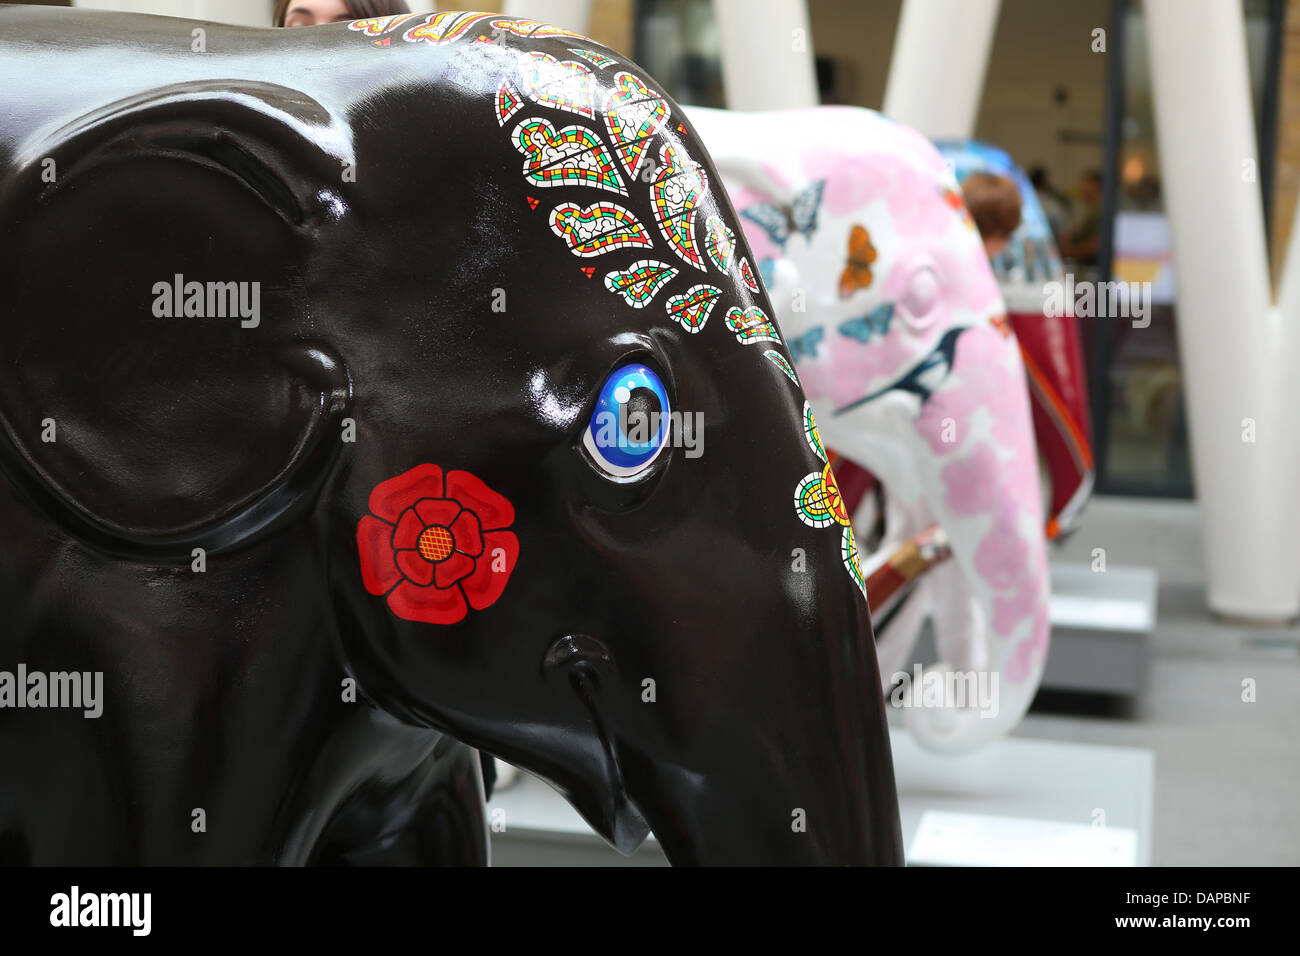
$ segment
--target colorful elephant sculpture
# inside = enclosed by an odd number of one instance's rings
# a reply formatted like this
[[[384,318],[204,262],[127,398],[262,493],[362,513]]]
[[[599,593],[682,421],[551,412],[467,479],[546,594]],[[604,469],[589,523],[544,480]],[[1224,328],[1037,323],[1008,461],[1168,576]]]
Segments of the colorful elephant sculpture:
[[[884,533],[861,564],[869,576],[894,555],[918,551],[937,525],[946,537],[952,560],[932,563],[877,638],[883,677],[890,682],[908,662],[925,618],[932,618],[941,659],[929,676],[941,675],[945,692],[926,707],[915,678],[898,689],[907,723],[924,746],[940,752],[967,752],[1011,730],[1029,706],[1040,680],[1049,641],[1048,579],[1037,464],[1024,371],[994,275],[954,179],[935,147],[916,132],[866,109],[825,107],[769,113],[692,110],[739,214],[823,437],[831,448],[875,475],[885,488]],[[972,699],[959,691],[978,680],[997,690]]]
[[[961,184],[972,171],[1010,177],[1018,186],[1021,200],[1021,222],[1003,252],[991,260],[1022,354],[1029,383],[1034,426],[1039,454],[1046,468],[1051,489],[1046,528],[1048,539],[1061,539],[1077,529],[1095,480],[1086,373],[1078,319],[1073,315],[1044,308],[1047,283],[1064,283],[1065,275],[1046,214],[1028,177],[1003,149],[977,141],[939,141],[937,147]]]
[[[672,863],[901,863],[901,836],[880,680],[853,535],[804,524],[793,501],[807,474],[834,485],[785,346],[762,318],[773,309],[754,277],[751,253],[702,142],[681,110],[636,65],[572,32],[499,14],[432,13],[280,32],[83,10],[0,7],[0,257],[6,308],[0,326],[0,521],[7,538],[0,560],[0,863],[482,863],[488,844],[476,746],[548,779],[615,847],[630,853],[652,829]],[[99,717],[63,710],[84,673]]]

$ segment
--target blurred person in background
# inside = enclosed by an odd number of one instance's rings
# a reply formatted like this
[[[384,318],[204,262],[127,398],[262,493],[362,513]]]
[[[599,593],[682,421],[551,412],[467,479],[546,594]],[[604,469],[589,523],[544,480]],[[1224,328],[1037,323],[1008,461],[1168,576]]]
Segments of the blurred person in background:
[[[326,23],[341,22],[386,15],[411,13],[404,0],[277,0],[273,13],[272,22],[274,27],[291,27],[312,26]]]
[[[1021,216],[1021,199],[1018,185],[1010,178],[981,172],[975,172],[968,175],[961,184],[964,202],[982,238],[987,255],[992,260],[1004,251],[1011,236],[1020,224]]]
[[[1078,188],[1080,210],[1075,223],[1069,232],[1061,237],[1061,253],[1082,265],[1095,267],[1098,263],[1098,255],[1100,240],[1102,185],[1101,171],[1091,170],[1083,175]]]
[[[1045,214],[1054,239],[1059,247],[1071,219],[1070,203],[1068,197],[1051,185],[1045,166],[1036,165],[1028,172],[1029,178]]]

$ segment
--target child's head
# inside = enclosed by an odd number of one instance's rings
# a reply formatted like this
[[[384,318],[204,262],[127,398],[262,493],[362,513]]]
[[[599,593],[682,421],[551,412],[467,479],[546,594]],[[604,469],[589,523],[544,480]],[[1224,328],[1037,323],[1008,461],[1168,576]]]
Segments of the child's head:
[[[991,258],[1001,253],[1005,248],[1010,237],[1019,225],[1021,217],[1021,199],[1018,185],[1008,177],[979,172],[968,174],[962,183],[964,201],[982,237],[986,251]]]

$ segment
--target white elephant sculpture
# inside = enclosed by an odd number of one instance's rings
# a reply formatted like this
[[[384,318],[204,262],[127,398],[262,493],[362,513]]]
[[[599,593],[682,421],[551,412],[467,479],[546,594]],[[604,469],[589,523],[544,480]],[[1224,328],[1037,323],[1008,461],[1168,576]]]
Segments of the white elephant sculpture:
[[[934,146],[919,133],[867,109],[821,106],[813,109],[748,114],[702,109],[690,111],[730,193],[822,436],[830,448],[876,475],[887,491],[884,537],[858,559],[865,577],[936,524],[946,536],[953,558],[929,568],[891,619],[876,632],[881,674],[919,743],[935,752],[966,753],[1012,730],[1023,716],[1040,682],[1049,643],[1049,585],[1037,462],[1024,367],[994,275],[952,173]],[[941,661],[917,680],[899,681],[926,618],[932,618]],[[842,504],[834,520],[848,520]]]

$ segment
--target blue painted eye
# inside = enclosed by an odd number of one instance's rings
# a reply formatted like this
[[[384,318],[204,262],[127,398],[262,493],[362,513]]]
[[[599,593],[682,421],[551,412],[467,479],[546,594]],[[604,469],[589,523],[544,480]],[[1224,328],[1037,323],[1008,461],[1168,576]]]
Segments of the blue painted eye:
[[[638,475],[654,462],[668,442],[671,409],[667,391],[659,376],[647,366],[638,363],[626,365],[615,371],[606,379],[582,442],[597,465],[611,476],[623,478]]]

